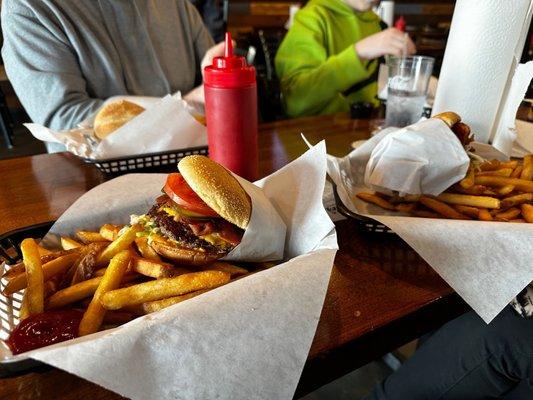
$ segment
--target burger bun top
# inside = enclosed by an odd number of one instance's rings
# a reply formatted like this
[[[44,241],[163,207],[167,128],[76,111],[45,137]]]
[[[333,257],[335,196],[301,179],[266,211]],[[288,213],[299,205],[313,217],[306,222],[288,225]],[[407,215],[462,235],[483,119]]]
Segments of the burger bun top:
[[[251,199],[234,176],[229,171],[219,164],[205,156],[199,155],[192,155],[182,158],[178,164],[179,170],[185,180],[196,194],[210,207],[223,218],[242,229],[246,229],[250,220],[252,208]]]

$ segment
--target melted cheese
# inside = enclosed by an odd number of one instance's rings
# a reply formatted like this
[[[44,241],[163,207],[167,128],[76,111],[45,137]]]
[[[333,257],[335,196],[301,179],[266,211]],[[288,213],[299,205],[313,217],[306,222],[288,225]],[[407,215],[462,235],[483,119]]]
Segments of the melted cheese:
[[[218,233],[212,233],[208,235],[198,236],[202,239],[213,245],[224,248],[231,247],[233,245],[221,237]]]

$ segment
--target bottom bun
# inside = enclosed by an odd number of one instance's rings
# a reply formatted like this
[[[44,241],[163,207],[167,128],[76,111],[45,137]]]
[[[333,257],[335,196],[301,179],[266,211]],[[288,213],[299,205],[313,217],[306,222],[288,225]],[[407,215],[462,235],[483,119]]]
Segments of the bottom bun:
[[[198,266],[204,265],[223,257],[226,254],[219,254],[209,253],[197,250],[188,249],[176,246],[164,241],[154,240],[150,245],[158,254],[168,259],[185,265]]]

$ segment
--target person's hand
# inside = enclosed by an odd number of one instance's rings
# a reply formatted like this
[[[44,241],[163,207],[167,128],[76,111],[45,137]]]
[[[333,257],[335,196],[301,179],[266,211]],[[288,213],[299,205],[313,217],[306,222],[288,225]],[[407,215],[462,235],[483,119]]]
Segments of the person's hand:
[[[202,105],[205,103],[204,92],[204,88],[203,84],[193,89],[189,92],[183,96],[183,99],[190,104],[195,104]]]
[[[355,44],[355,50],[361,60],[370,60],[387,55],[392,55],[400,57],[404,55],[411,55],[416,53],[416,47],[407,34],[395,28],[390,28],[383,31],[365,38]]]

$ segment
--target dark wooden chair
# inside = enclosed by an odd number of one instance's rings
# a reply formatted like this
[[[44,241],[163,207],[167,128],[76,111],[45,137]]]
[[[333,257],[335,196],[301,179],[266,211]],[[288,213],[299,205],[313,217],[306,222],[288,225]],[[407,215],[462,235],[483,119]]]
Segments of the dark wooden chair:
[[[13,123],[9,109],[6,101],[6,97],[1,87],[0,88],[0,132],[8,149],[13,148],[13,128],[12,130]]]

